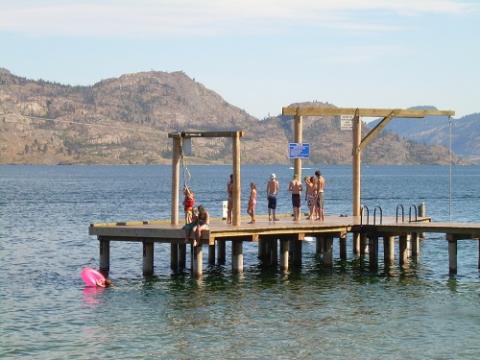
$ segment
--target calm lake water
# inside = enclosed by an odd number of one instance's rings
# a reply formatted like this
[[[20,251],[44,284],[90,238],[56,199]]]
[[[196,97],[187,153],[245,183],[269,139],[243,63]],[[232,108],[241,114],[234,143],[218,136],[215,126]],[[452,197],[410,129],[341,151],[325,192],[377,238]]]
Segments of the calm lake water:
[[[314,242],[308,242],[304,248],[303,267],[284,276],[276,270],[263,270],[258,266],[256,246],[248,244],[244,247],[245,271],[242,276],[232,276],[230,259],[224,267],[208,268],[202,280],[193,280],[189,273],[173,276],[169,273],[169,245],[157,245],[155,249],[155,277],[146,280],[142,276],[142,248],[140,244],[116,243],[111,244],[111,278],[116,286],[105,290],[86,289],[78,275],[83,266],[98,267],[98,241],[88,235],[88,223],[95,222],[165,218],[169,216],[170,166],[0,166],[0,358],[66,359],[117,358],[261,358],[363,358],[367,359],[478,358],[480,350],[480,277],[477,268],[478,243],[473,241],[459,242],[459,275],[449,278],[447,244],[443,236],[431,235],[423,242],[421,260],[405,271],[395,268],[391,276],[385,274],[381,265],[377,273],[370,273],[352,254],[350,241],[347,262],[340,262],[336,241],[334,270],[324,270],[314,255]],[[426,202],[428,214],[436,220],[449,220],[449,167],[429,166],[390,167],[371,166],[362,168],[363,203],[371,207],[381,205],[386,215],[394,215],[396,205]],[[451,217],[453,221],[480,222],[480,167],[454,167]],[[193,166],[191,184],[197,194],[198,202],[205,204],[213,216],[220,215],[221,202],[225,197],[226,181],[231,170],[230,166]],[[327,182],[326,209],[328,214],[351,214],[351,169],[347,166],[323,166],[322,170]],[[286,188],[292,172],[287,166],[242,166],[243,210],[246,206],[248,182],[257,182],[261,196],[269,174],[275,172],[279,178],[283,194],[279,203],[281,213],[291,210]],[[259,195],[258,213],[266,213],[266,204]]]

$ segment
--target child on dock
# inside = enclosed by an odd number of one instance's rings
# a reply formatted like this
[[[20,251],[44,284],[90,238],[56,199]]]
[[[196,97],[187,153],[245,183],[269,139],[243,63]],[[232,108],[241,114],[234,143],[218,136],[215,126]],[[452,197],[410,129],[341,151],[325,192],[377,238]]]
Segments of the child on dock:
[[[248,223],[251,224],[255,223],[255,217],[256,201],[257,195],[256,184],[252,182],[251,184],[250,182],[250,196],[248,204],[247,212],[250,216],[252,220]]]
[[[187,185],[185,185],[184,188],[184,201],[183,201],[185,216],[185,224],[187,224],[192,223],[193,217],[193,208],[195,204],[195,202],[194,193],[191,191]]]

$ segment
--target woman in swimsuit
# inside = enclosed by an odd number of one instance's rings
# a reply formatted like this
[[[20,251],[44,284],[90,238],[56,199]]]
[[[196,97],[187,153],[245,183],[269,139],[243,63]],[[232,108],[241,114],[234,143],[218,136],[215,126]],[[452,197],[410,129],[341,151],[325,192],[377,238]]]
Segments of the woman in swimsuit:
[[[256,202],[257,192],[255,183],[251,182],[253,183],[250,183],[250,196],[248,204],[247,212],[250,216],[252,220],[248,223],[252,224],[255,223],[255,216]]]
[[[306,219],[312,219],[313,214],[315,213],[316,197],[315,179],[312,175],[312,177],[306,177],[305,176],[304,181],[306,185],[306,198],[309,209],[309,215]]]

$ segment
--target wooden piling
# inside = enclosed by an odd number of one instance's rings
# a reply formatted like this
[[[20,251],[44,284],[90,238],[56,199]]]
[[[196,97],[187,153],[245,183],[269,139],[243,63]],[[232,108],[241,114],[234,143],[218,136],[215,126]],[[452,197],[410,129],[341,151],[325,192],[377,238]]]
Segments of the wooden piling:
[[[412,233],[411,236],[411,254],[413,258],[417,259],[420,255],[420,234],[418,233]]]
[[[399,236],[399,263],[401,267],[403,267],[407,266],[408,262],[408,258],[407,239],[407,234],[403,234]]]
[[[179,268],[178,253],[178,243],[176,240],[172,240],[170,244],[170,248],[171,252],[170,253],[170,265],[172,271],[177,272]]]
[[[275,266],[278,262],[278,242],[276,238],[272,238],[270,241],[270,248],[271,260],[270,264]]]
[[[329,235],[324,237],[324,252],[323,261],[325,266],[327,266],[331,267],[333,264],[333,235]]]
[[[412,236],[409,232],[409,234],[407,234],[407,256],[409,259],[412,255]]]
[[[223,241],[217,241],[217,264],[220,265],[224,265],[226,261],[226,242],[222,240]]]
[[[353,233],[352,242],[352,246],[353,254],[355,255],[359,255],[360,253],[360,233],[356,232]]]
[[[178,267],[179,271],[183,271],[185,269],[186,265],[186,244],[184,243],[179,243],[178,246]]]
[[[374,271],[378,269],[378,236],[376,235],[371,235],[369,238],[369,266],[372,271]]]
[[[384,243],[384,262],[385,266],[390,266],[394,264],[394,245],[395,237],[393,236],[385,236],[383,237]]]
[[[235,240],[237,241],[232,241],[232,271],[235,273],[239,273],[243,272],[243,242],[240,240]]]
[[[154,269],[154,243],[145,241],[143,243],[143,275],[145,276],[149,276],[153,275]]]
[[[286,272],[288,271],[289,265],[289,240],[287,239],[281,239],[280,242],[280,267],[281,271]]]
[[[425,217],[426,217],[426,204],[427,203],[423,202],[422,203],[418,205],[418,217],[422,218]],[[425,237],[423,231],[422,233],[418,233],[419,237],[422,239],[426,238]]]
[[[214,245],[209,245],[208,250],[208,264],[213,266],[214,264],[215,266],[215,245],[213,244]]]
[[[295,239],[294,242],[294,253],[293,262],[295,266],[301,266],[302,262],[302,249],[303,241]]]
[[[110,241],[106,240],[99,239],[99,244],[100,266],[100,272],[107,277],[108,277],[109,270],[110,264]]]
[[[360,234],[360,256],[363,257],[369,252],[368,245],[368,239],[366,234]]]
[[[201,277],[203,272],[203,259],[202,244],[198,244],[198,245],[193,247],[193,273],[196,278]]]
[[[341,260],[347,260],[347,234],[341,234],[339,238],[340,257]]]
[[[446,236],[448,243],[449,265],[449,274],[452,275],[457,274],[457,240],[455,236],[451,234],[447,234]]]
[[[320,235],[316,237],[316,253],[318,256],[322,256],[324,255],[325,243],[325,239],[323,235],[321,237]]]

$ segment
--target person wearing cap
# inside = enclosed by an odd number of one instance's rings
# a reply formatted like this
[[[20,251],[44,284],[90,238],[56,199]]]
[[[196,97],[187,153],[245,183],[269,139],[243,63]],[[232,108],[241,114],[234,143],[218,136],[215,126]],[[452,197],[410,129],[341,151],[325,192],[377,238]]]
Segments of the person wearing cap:
[[[276,173],[272,173],[270,177],[270,179],[267,184],[267,190],[268,208],[269,222],[270,220],[271,222],[273,217],[273,221],[278,221],[280,219],[276,218],[276,213],[277,197],[279,189],[279,183],[276,177]]]

